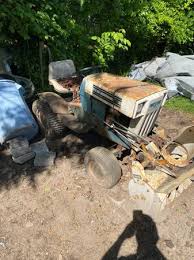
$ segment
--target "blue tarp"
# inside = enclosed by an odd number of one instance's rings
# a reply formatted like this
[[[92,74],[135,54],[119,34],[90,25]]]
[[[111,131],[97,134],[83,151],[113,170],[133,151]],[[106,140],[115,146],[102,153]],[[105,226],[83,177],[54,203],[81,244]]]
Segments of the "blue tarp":
[[[22,95],[23,93],[22,87],[13,81],[6,79],[0,79],[0,144],[1,144],[10,139],[20,136],[26,137],[29,140],[33,138],[38,132],[38,127],[27,105],[26,104]]]

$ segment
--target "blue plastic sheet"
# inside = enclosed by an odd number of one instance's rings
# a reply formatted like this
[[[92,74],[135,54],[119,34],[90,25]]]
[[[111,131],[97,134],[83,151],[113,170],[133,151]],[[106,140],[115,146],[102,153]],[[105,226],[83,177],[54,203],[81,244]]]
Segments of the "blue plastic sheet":
[[[23,93],[22,87],[13,81],[5,79],[1,79],[0,82],[0,144],[1,144],[10,139],[20,136],[25,137],[29,140],[33,138],[38,132],[38,127],[31,113],[31,112],[26,104],[22,95]]]

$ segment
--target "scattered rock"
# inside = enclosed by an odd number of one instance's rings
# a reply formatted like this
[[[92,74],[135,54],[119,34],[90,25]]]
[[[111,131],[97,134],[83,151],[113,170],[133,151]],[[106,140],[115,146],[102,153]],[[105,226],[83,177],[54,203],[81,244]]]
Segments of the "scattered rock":
[[[26,228],[28,228],[33,227],[33,223],[31,222],[27,222],[26,224]]]
[[[6,248],[5,243],[1,241],[0,242],[0,247],[5,248]]]
[[[13,161],[18,164],[23,164],[28,161],[34,158],[35,157],[35,153],[34,152],[30,152],[28,153],[27,153],[21,156],[17,157],[12,157]]]
[[[170,248],[174,248],[174,245],[172,241],[170,240],[166,240],[164,241],[166,245],[166,246]]]
[[[13,157],[17,157],[16,158],[21,156],[27,153],[31,152],[31,148],[29,147],[29,143],[27,139],[22,137],[20,137],[12,139],[7,142],[9,145],[10,151]]]
[[[55,160],[56,154],[55,152],[43,152],[45,153],[41,152],[43,153],[37,153],[35,157],[34,164],[35,167],[46,167],[51,166],[53,165]]]
[[[45,141],[45,139],[42,139],[41,141],[31,144],[31,147],[32,151],[36,152],[34,153],[49,152],[49,150]]]
[[[15,138],[8,141],[10,150],[10,152],[12,156],[13,161],[18,164],[22,164],[34,158],[35,154],[31,149],[31,148],[27,139],[22,137],[17,137],[19,138]]]
[[[56,152],[49,151],[49,150],[45,141],[45,139],[44,139],[40,141],[32,144],[31,146],[32,150],[35,154],[34,165],[36,167],[45,167],[52,166],[54,163],[56,156]]]
[[[63,256],[60,254],[59,253],[58,260],[63,260]]]

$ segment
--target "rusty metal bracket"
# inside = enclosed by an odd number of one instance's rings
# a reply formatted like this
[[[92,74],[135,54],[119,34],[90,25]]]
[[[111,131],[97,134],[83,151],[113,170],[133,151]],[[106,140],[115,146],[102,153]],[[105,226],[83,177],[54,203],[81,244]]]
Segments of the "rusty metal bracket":
[[[165,160],[170,164],[174,166],[180,167],[184,167],[188,165],[189,163],[188,156],[188,152],[186,148],[181,144],[174,142],[170,142],[172,143],[169,143],[163,147],[161,153]],[[182,148],[182,152],[181,150]]]

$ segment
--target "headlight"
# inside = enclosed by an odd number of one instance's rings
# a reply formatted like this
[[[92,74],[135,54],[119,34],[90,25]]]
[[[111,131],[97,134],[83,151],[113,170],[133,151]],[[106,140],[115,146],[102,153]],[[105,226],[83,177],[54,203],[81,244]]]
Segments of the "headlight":
[[[139,104],[138,105],[136,113],[136,116],[140,114],[141,113],[146,102],[143,102]]]

